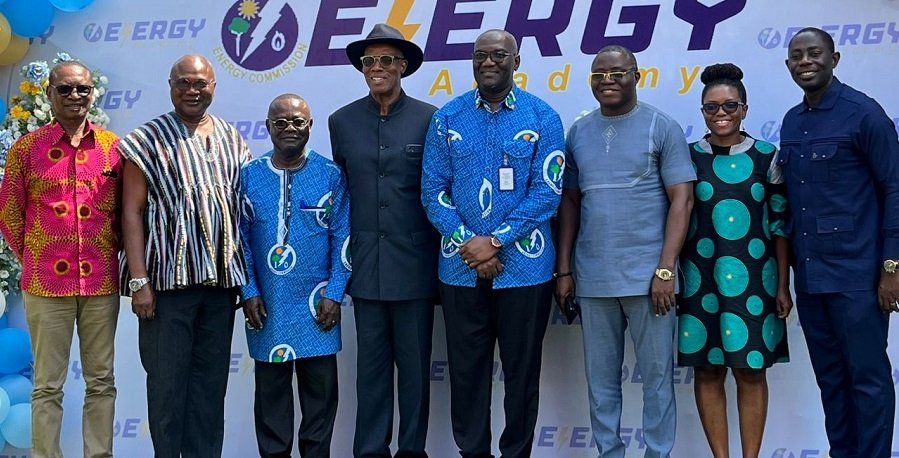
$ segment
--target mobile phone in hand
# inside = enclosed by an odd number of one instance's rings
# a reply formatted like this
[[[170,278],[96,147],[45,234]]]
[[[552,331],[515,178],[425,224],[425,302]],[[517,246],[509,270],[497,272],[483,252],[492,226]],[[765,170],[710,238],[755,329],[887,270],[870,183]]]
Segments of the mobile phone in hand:
[[[580,307],[573,296],[566,297],[563,309],[567,322],[570,325],[580,314]]]

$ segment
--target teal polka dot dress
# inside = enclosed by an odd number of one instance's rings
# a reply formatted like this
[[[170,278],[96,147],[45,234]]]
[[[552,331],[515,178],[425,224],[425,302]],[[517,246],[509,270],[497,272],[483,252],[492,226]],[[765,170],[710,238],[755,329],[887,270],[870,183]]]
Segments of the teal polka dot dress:
[[[730,148],[713,147],[704,139],[691,145],[691,156],[697,172],[697,181],[691,227],[680,258],[685,284],[678,306],[678,363],[682,366],[724,365],[728,367],[761,369],[789,359],[784,320],[776,317],[777,272],[773,236],[783,236],[782,228],[788,209],[780,171],[772,166],[776,153],[775,146],[746,136],[745,141]]]

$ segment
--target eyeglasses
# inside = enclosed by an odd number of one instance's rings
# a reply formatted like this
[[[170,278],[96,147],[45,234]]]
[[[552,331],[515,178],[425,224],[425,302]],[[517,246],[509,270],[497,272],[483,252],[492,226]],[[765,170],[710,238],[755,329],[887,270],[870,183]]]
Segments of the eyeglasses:
[[[625,71],[599,72],[594,72],[590,73],[590,79],[594,82],[601,82],[607,79],[617,82],[619,82],[624,79],[627,74],[636,72],[637,68],[633,68]]]
[[[729,101],[720,104],[712,102],[702,103],[701,109],[706,113],[712,115],[718,112],[720,108],[723,108],[725,113],[731,114],[737,111],[739,107],[746,105],[741,102],[733,101]]]
[[[202,91],[214,83],[216,81],[207,81],[202,79],[194,80],[193,81],[185,78],[181,79],[169,80],[170,84],[176,89],[180,91],[187,91],[192,88],[198,91]]]
[[[382,68],[384,68],[392,66],[395,60],[404,60],[404,58],[402,57],[390,55],[365,55],[360,57],[361,62],[363,67],[368,68],[373,66],[376,60]]]
[[[514,55],[504,51],[498,50],[489,52],[482,51],[475,51],[472,55],[473,61],[476,63],[482,63],[486,61],[489,56],[491,61],[497,64],[503,63],[506,59]]]
[[[278,119],[269,120],[273,126],[279,130],[284,130],[291,125],[298,130],[303,130],[308,126],[310,121],[306,119],[302,118],[294,118],[289,120],[287,119],[282,118]]]
[[[66,97],[70,96],[73,92],[77,93],[80,97],[86,97],[91,94],[94,87],[89,85],[69,85],[65,84],[59,85],[53,85],[49,85],[54,88],[61,97]]]

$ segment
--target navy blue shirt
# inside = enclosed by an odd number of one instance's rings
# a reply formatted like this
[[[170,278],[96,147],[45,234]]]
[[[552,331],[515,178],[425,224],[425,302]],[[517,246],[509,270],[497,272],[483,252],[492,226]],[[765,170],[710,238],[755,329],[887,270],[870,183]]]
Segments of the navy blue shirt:
[[[785,113],[781,134],[781,153],[778,161],[784,171],[792,213],[789,225],[793,243],[793,262],[796,291],[806,293],[825,293],[877,289],[883,259],[899,259],[899,141],[895,127],[882,108],[875,100],[834,78],[818,105],[811,108],[805,100]]]

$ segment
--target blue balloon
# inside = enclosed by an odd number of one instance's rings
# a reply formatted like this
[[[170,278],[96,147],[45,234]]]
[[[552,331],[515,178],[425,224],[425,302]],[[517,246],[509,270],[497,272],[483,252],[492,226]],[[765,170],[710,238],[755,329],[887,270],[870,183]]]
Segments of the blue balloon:
[[[0,424],[2,424],[6,418],[8,414],[11,404],[9,397],[4,389],[0,388]],[[2,450],[2,439],[0,439],[0,450]]]
[[[9,404],[12,405],[31,402],[32,384],[30,380],[22,375],[12,374],[0,378],[0,390],[2,390],[9,396]]]
[[[0,317],[0,330],[5,329],[8,327],[9,321],[9,316],[7,313],[3,313]]]
[[[3,436],[2,431],[0,431],[0,451],[3,451],[5,447],[6,443],[5,439]]]
[[[16,373],[28,366],[32,359],[28,333],[24,330],[12,328],[0,329],[0,373],[4,373],[9,374]]]
[[[94,0],[50,0],[50,3],[57,8],[62,11],[69,12],[76,12],[81,10],[85,8],[91,4]]]
[[[0,98],[0,123],[1,123],[6,119],[8,108],[6,100],[2,98]]]
[[[0,13],[3,13],[9,22],[13,33],[22,37],[31,38],[39,36],[46,32],[52,24],[55,12],[55,8],[50,4],[48,0],[6,0],[0,7]]]
[[[9,444],[17,448],[23,449],[27,449],[31,447],[32,432],[31,425],[31,403],[21,403],[11,406],[7,417],[0,427],[0,432]]]

